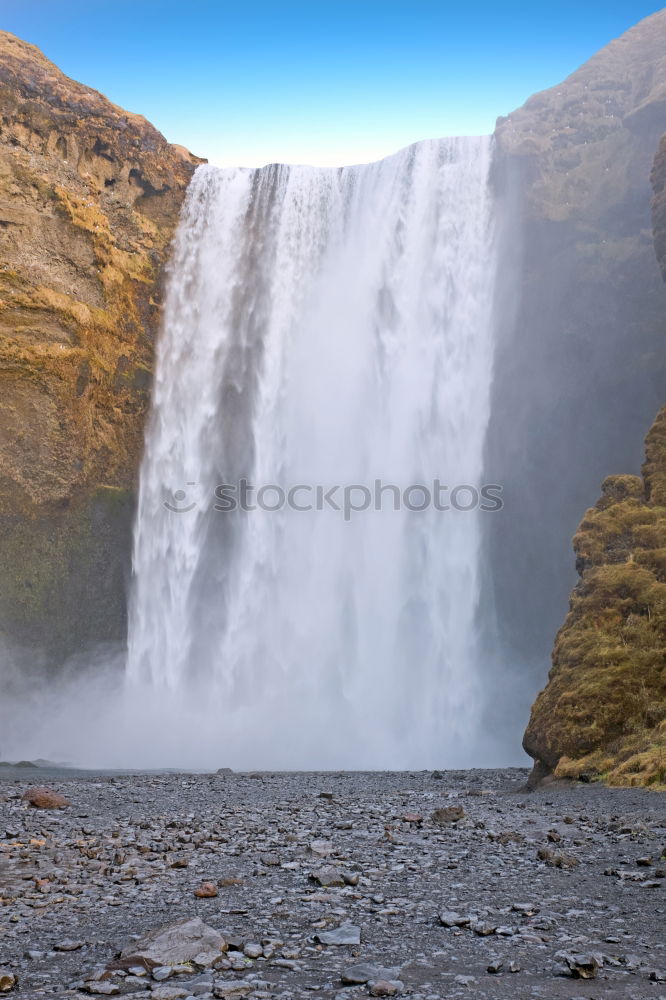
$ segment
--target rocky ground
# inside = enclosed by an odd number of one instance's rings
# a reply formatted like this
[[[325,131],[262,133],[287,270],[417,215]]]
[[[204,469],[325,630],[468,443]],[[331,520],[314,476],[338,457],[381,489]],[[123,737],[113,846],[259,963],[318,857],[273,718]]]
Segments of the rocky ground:
[[[103,774],[0,768],[0,991],[15,996],[131,995],[153,1000],[205,997],[299,998],[404,995],[420,1000],[443,998],[666,998],[665,879],[666,812],[663,795],[639,789],[609,789],[594,785],[552,785],[532,793],[522,792],[527,772],[518,770],[399,773],[201,774]],[[36,808],[24,796],[29,786],[47,786],[70,803],[57,809]],[[158,937],[140,939],[150,931],[179,925]]]

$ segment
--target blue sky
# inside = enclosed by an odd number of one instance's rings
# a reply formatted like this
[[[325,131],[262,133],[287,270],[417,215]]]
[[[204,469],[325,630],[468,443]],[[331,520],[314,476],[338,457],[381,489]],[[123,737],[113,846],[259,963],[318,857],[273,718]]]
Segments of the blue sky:
[[[254,166],[273,161],[334,165],[366,161],[386,155],[411,142],[428,137],[491,132],[496,117],[520,106],[529,95],[559,82],[602,46],[660,7],[652,3],[588,0],[552,3],[478,2],[452,3],[441,0],[233,0],[158,0],[0,0],[0,26],[39,46],[67,74],[99,90],[124,108],[144,114],[170,139],[219,164]]]

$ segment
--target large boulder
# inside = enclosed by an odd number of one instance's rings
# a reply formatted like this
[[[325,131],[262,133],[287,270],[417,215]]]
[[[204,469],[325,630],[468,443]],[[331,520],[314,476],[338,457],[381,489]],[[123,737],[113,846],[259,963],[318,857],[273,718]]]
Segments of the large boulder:
[[[190,962],[201,967],[210,967],[228,948],[223,936],[206,924],[199,917],[194,917],[161,927],[146,934],[137,941],[130,944],[121,951],[119,960],[113,963],[113,968],[125,968],[142,965],[149,970],[159,966],[172,966]]]

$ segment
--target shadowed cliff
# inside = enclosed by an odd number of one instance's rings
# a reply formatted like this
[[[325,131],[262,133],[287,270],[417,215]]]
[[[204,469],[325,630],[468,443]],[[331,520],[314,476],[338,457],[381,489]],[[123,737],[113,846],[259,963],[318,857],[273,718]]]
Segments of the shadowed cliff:
[[[552,771],[559,777],[604,776],[611,784],[666,784],[666,407],[660,411],[647,436],[643,476],[615,475],[604,480],[600,501],[586,513],[573,540],[579,581],[571,596],[569,613],[557,636],[548,684],[535,700],[523,745],[536,762],[533,781]],[[652,172],[654,244],[662,273],[666,281],[666,135],[660,143]]]
[[[0,33],[0,564],[0,624],[7,637],[64,655],[90,641],[125,637],[125,581],[130,549],[133,486],[142,443],[144,416],[148,404],[153,345],[159,318],[162,269],[187,183],[199,159],[170,144],[142,117],[124,112],[95,91],[68,79],[34,47],[5,32]]]
[[[494,178],[501,210],[497,348],[492,414],[486,453],[486,481],[504,484],[505,509],[488,520],[489,564],[487,598],[496,609],[496,627],[489,630],[489,686],[492,690],[493,725],[514,724],[547,671],[552,639],[563,619],[574,578],[569,545],[582,511],[598,496],[598,485],[613,468],[639,473],[645,432],[666,396],[666,355],[662,346],[666,297],[652,243],[650,172],[657,145],[666,128],[666,10],[646,19],[600,52],[558,86],[530,98],[525,106],[497,123]]]

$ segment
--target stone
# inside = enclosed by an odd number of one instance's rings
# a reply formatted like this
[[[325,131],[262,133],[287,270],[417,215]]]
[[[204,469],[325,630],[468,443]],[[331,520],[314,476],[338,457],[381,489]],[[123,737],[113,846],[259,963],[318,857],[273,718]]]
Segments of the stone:
[[[369,995],[376,997],[390,997],[395,996],[402,992],[403,984],[398,981],[391,981],[382,979],[372,983],[369,986]]]
[[[457,822],[465,817],[464,809],[460,806],[451,806],[447,807],[441,807],[434,810],[431,815],[431,821],[437,825],[446,825],[452,823]]]
[[[562,951],[558,951],[555,956],[561,963],[557,970],[559,974],[569,975],[574,978],[585,979],[591,979],[596,978],[599,967],[599,963],[596,957],[592,954],[574,953],[569,953]]]
[[[262,945],[256,942],[249,942],[244,945],[243,954],[248,958],[253,959],[257,959],[263,956],[263,949]]]
[[[0,993],[8,993],[18,986],[18,980],[15,974],[10,970],[6,968],[0,968]]]
[[[332,945],[355,945],[360,944],[361,938],[361,928],[348,923],[329,931],[318,932],[315,936],[315,940],[321,944]]]
[[[215,997],[223,999],[241,997],[249,995],[254,990],[253,983],[243,980],[235,980],[223,981],[219,980],[215,983],[213,992]]]
[[[151,973],[153,980],[160,982],[169,979],[172,975],[174,970],[172,966],[158,966],[153,968]]]
[[[140,964],[149,969],[159,966],[171,966],[192,961],[200,967],[208,967],[228,948],[223,937],[199,918],[195,917],[164,926],[149,932],[137,941],[127,946],[121,953],[120,960],[111,966],[117,968],[126,968]]]
[[[316,839],[310,842],[309,848],[312,853],[318,856],[324,857],[333,852],[333,845],[331,841],[320,839]]]
[[[497,929],[497,925],[489,921],[475,921],[470,924],[471,929],[479,936],[486,937],[494,934]]]
[[[497,958],[490,961],[487,967],[487,972],[491,974],[496,974],[500,972],[504,964],[502,958]]]
[[[160,985],[153,988],[150,995],[151,1000],[183,1000],[190,995],[188,986],[184,985]]]
[[[64,940],[64,941],[54,944],[53,947],[55,951],[67,952],[80,950],[83,946],[83,942],[78,941]]]
[[[280,865],[280,859],[278,855],[274,853],[261,853],[260,858],[261,864],[267,867],[274,867]]]
[[[578,865],[578,859],[572,856],[561,853],[557,853],[545,848],[540,848],[537,853],[537,858],[550,866],[565,869],[571,869]]]
[[[345,985],[363,985],[372,981],[377,981],[386,980],[391,981],[396,980],[400,973],[400,968],[385,968],[369,963],[360,963],[349,967],[344,970],[341,975],[341,982]]]
[[[322,887],[340,887],[345,885],[345,879],[343,874],[336,868],[332,866],[325,866],[312,872],[310,878]]]
[[[470,917],[461,915],[454,911],[442,911],[439,915],[439,919],[441,924],[446,927],[459,927],[468,926],[470,923]]]
[[[213,898],[218,896],[218,889],[216,885],[209,881],[203,881],[200,885],[194,892],[195,897],[200,898]]]
[[[51,789],[44,787],[30,787],[23,794],[22,799],[34,808],[51,810],[64,808],[70,805],[69,801],[65,797]]]

